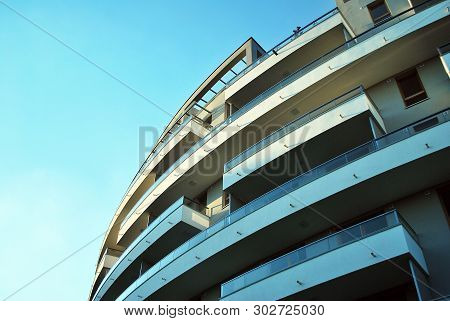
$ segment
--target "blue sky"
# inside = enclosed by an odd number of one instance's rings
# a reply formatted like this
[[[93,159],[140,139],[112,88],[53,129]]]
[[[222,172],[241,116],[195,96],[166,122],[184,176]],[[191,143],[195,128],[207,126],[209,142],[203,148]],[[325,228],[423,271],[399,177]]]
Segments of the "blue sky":
[[[273,1],[98,1],[0,0],[0,243],[0,300],[6,297],[105,230],[127,187],[138,168],[139,156],[138,132],[141,126],[152,126],[162,130],[170,118],[203,80],[230,54],[251,35],[267,50],[289,34],[298,25],[302,26],[334,7],[334,1],[281,0]],[[101,243],[99,239],[10,298],[14,300],[87,300]],[[2,4],[8,5],[165,109],[167,113],[161,112],[144,99],[81,58]]]

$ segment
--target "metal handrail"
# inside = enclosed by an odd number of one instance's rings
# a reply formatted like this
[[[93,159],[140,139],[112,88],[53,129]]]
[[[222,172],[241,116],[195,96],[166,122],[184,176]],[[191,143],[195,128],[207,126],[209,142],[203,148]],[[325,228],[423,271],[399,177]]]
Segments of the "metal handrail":
[[[232,85],[243,76],[252,70],[261,63],[271,56],[276,53],[285,46],[302,35],[311,30],[316,26],[321,23],[327,20],[339,12],[339,8],[334,8],[321,16],[317,18],[313,21],[309,23],[304,27],[300,29],[300,31],[289,36],[280,42],[256,60],[250,65],[245,68],[231,79],[226,84],[224,89],[228,88]]]
[[[300,175],[284,183],[278,187],[264,194],[231,213],[230,215],[243,216],[249,215],[239,212],[245,212],[246,209],[251,209],[251,213],[259,207],[258,203],[263,203],[262,200],[273,199],[278,198],[277,191],[282,191],[286,194],[291,190],[288,186],[293,185],[296,189],[307,184],[314,180],[340,168],[360,158],[382,149],[416,134],[414,127],[436,117],[440,116],[441,119],[438,119],[438,125],[443,123],[449,121],[449,107],[443,111],[431,115],[419,121],[401,128],[370,141],[352,149],[327,161]],[[437,126],[432,124],[432,127]]]
[[[161,181],[162,178],[167,176],[166,174],[171,171],[194,152],[202,146],[208,139],[213,137],[224,127],[241,116],[267,98],[272,94],[313,69],[317,66],[332,58],[338,54],[369,38],[373,35],[383,30],[388,27],[389,22],[393,21],[398,18],[413,11],[423,7],[437,0],[427,0],[418,5],[410,8],[400,13],[385,20],[381,23],[369,29],[357,36],[347,41],[343,44],[339,46],[310,63],[300,68],[294,73],[282,80],[259,95],[246,104],[230,117],[213,129],[205,136],[194,145],[175,162],[158,180]],[[152,189],[153,189],[157,186],[156,181]],[[439,2],[446,1],[444,0],[440,0]],[[409,17],[410,16],[406,16],[405,19]]]
[[[227,84],[220,90],[217,93],[213,98],[209,100],[205,107],[227,88],[233,84],[237,79],[237,77],[242,77],[242,75],[250,71],[249,66],[252,69],[268,57],[269,57],[275,48],[281,49],[281,45],[286,45],[299,36],[310,30],[317,25],[322,22],[326,20],[335,14],[339,11],[336,7],[313,21],[309,23],[298,33],[292,36],[292,35],[288,37],[281,42],[275,46],[263,56],[256,60],[250,65],[249,65],[227,82]],[[139,169],[133,178],[124,195],[121,202],[122,202],[137,179],[140,174],[145,171],[147,164],[152,161],[153,157],[150,161],[149,158],[151,155],[155,155],[159,153],[154,150],[162,141],[156,144],[145,160],[141,165]],[[183,115],[179,117],[178,121],[185,115],[184,113]],[[178,127],[182,127],[181,123]],[[267,57],[262,60],[260,60],[264,57]],[[291,41],[287,40],[291,39]]]
[[[320,60],[320,58],[305,66],[302,67],[293,74],[284,79],[275,85],[269,88],[253,99],[246,104],[238,110],[228,118],[216,127],[211,130],[208,134],[201,139],[195,144],[178,159],[170,168],[166,170],[156,182],[148,189],[147,193],[143,195],[142,199],[149,195],[158,184],[163,178],[167,177],[168,173],[172,172],[176,166],[180,164],[202,146],[206,143],[206,141],[215,136],[219,132],[227,125],[246,113],[248,111],[270,96],[272,93],[277,91],[284,87],[291,79],[293,82],[293,76],[300,77],[299,72],[307,69],[305,68],[312,68],[312,64]],[[137,208],[143,201],[136,203],[131,212]],[[342,45],[337,48],[344,46],[347,42]],[[127,216],[132,216],[129,212]],[[334,53],[334,50],[330,51]]]
[[[240,208],[234,211],[224,218],[184,243],[170,253],[146,272],[142,277],[146,279],[155,274],[165,266],[208,238],[234,223],[285,195],[303,186],[308,183],[357,160],[363,157],[385,148],[425,130],[415,131],[413,127],[427,122],[433,118],[437,118],[438,122],[430,125],[427,129],[450,121],[449,112],[449,108],[440,112],[371,141],[353,149],[335,158],[316,167],[308,172],[301,175],[279,186]],[[339,163],[323,172],[323,168],[329,166],[330,162],[335,162],[337,159],[344,159],[345,163]],[[139,280],[138,278],[121,296],[126,298],[131,290]],[[367,149],[369,145],[374,148]],[[306,177],[306,181],[301,181]],[[255,207],[255,202],[259,203]]]
[[[169,168],[162,174],[159,178],[148,190],[141,199],[141,200],[154,190],[165,177],[186,159],[206,143],[206,141],[213,137],[227,125],[235,120],[253,108],[279,90],[283,88],[295,80],[312,70],[317,66],[327,61],[342,52],[356,45],[388,27],[390,22],[419,8],[424,7],[428,4],[437,0],[427,0],[416,6],[410,8],[388,19],[355,37],[347,41],[343,44],[339,46],[308,64],[300,68],[292,74],[266,90],[246,104],[224,121],[212,130],[195,144],[187,151]],[[142,202],[138,201],[133,208],[136,209]],[[406,15],[405,19],[411,16]],[[440,0],[439,2],[446,1],[444,0]]]
[[[414,230],[406,222],[398,213],[395,209],[351,226],[324,237],[285,254],[248,271],[226,282],[222,283],[221,288],[221,298],[225,297],[266,278],[281,272],[287,269],[337,249],[368,237],[399,225],[408,225],[407,231],[415,234]],[[315,245],[327,243],[327,248],[323,249],[312,255],[308,256],[307,249],[313,249]],[[367,233],[363,227],[367,226],[376,221],[381,221],[382,225]],[[349,236],[349,239],[338,242],[335,244],[330,244],[331,240],[337,239],[341,235]],[[283,259],[294,256],[294,254],[298,254],[296,262],[283,262]],[[266,267],[270,268],[280,262],[284,263],[281,268],[273,269],[265,269]],[[246,282],[246,277],[256,275],[252,277],[250,282]],[[265,270],[263,276],[256,273]],[[300,255],[304,251],[304,258]],[[233,284],[238,286],[232,287]]]
[[[95,293],[94,298],[98,296],[98,293],[108,278],[110,278],[112,273],[114,272],[117,267],[124,259],[142,240],[140,235],[145,235],[150,233],[158,227],[162,222],[176,211],[183,206],[186,206],[199,213],[204,214],[191,207],[190,204],[195,204],[201,206],[206,212],[208,209],[208,207],[185,196],[182,196],[174,202],[162,213],[152,221],[148,225],[124,252],[120,252],[121,254],[116,262],[105,277],[99,287],[97,292]],[[103,257],[106,255],[104,253]]]
[[[280,139],[303,126],[316,119],[320,116],[336,108],[358,96],[366,93],[363,86],[358,86],[326,103],[323,104],[309,112],[293,120],[256,143],[251,146],[225,163],[224,168],[224,173],[229,171],[264,148],[268,145]]]
[[[200,203],[189,198],[185,196],[182,197],[184,199],[183,204],[185,205],[189,205],[185,202],[190,201],[188,202],[196,204],[203,209],[205,212],[206,213],[208,209],[208,207]],[[128,215],[124,218],[120,225],[120,228],[123,228],[128,220],[132,217],[132,215],[134,212],[134,210],[131,210]],[[136,204],[135,207],[137,207]]]

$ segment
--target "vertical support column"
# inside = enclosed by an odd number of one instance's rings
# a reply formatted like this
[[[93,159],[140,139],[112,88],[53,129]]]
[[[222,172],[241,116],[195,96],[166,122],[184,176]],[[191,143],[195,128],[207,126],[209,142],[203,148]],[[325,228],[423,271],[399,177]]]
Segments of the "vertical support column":
[[[350,34],[345,26],[343,26],[343,30],[344,36],[346,42],[353,38]]]
[[[148,262],[144,260],[142,260],[140,266],[139,273],[139,277],[140,277],[153,265]]]
[[[253,64],[254,61],[258,59],[258,54],[259,52],[260,56],[264,54],[265,53],[263,49],[252,39],[251,40],[245,49],[246,58],[245,59],[247,66]]]
[[[431,294],[429,290],[428,282],[426,278],[426,276],[416,265],[412,260],[409,260],[409,265],[411,273],[417,294],[418,300],[421,301],[428,300],[431,298]]]
[[[247,66],[252,64],[256,58],[256,49],[253,45],[252,42],[249,47],[245,50],[246,55],[245,59]]]
[[[439,48],[438,47],[438,51],[440,58],[440,59],[443,65],[443,67],[447,74],[450,79],[450,43],[446,45]]]
[[[369,120],[369,122],[373,137],[375,139],[377,138],[377,134],[376,127],[375,128],[376,124],[375,124],[373,119],[370,115]]]

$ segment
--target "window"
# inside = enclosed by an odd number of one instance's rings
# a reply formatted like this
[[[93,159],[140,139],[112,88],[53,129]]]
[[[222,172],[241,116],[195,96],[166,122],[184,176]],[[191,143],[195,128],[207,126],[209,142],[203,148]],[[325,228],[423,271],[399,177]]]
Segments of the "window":
[[[397,83],[403,99],[406,107],[410,106],[424,100],[428,98],[422,83],[420,79],[416,69],[414,69],[396,78]]]
[[[385,19],[390,17],[391,15],[389,10],[384,0],[380,1],[376,1],[367,6],[374,23],[375,24],[379,23]]]

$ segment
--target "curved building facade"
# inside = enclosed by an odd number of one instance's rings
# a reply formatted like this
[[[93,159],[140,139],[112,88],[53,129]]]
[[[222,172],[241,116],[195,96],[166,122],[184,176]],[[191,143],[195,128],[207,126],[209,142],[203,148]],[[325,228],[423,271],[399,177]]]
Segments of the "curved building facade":
[[[450,217],[450,44],[450,0],[336,0],[337,7],[297,30],[270,50],[265,50],[251,37],[226,59],[187,100],[167,126],[129,186],[113,217],[103,241],[89,300],[432,300],[444,298],[450,294]]]

